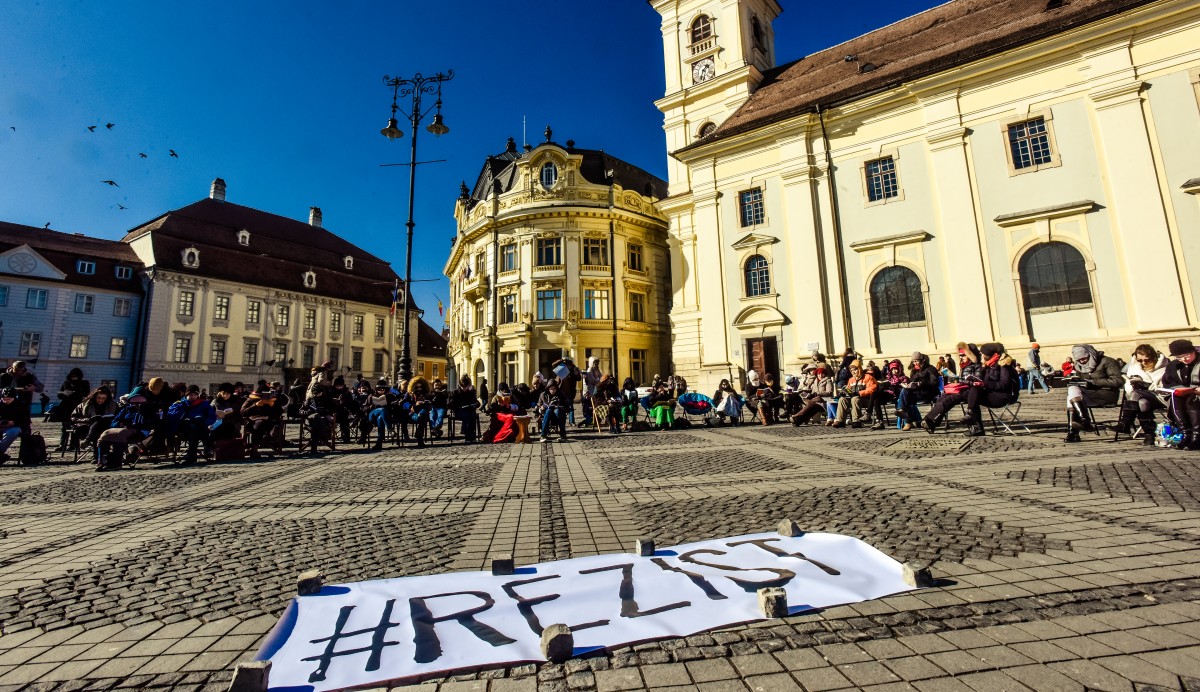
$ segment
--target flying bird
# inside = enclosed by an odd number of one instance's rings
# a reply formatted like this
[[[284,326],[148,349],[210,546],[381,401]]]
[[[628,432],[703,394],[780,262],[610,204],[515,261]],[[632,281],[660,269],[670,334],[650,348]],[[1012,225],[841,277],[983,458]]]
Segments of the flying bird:
[[[87,128],[89,131],[90,132],[94,132],[96,128],[96,126],[87,126]]]
[[[44,228],[48,230],[50,226],[50,222],[48,222],[44,224]]]
[[[118,203],[117,205],[119,210],[125,210],[128,208]]]
[[[177,154],[173,149],[169,149],[169,153],[171,157],[178,158]]]
[[[110,122],[106,124],[106,128],[110,130],[114,127],[115,124]]]
[[[10,126],[10,129],[15,132],[16,130],[15,126]]]
[[[147,158],[147,154],[143,153],[139,153],[139,156],[144,159]]]
[[[115,181],[111,180],[103,180],[102,183],[110,185],[110,186],[119,187],[119,186]]]

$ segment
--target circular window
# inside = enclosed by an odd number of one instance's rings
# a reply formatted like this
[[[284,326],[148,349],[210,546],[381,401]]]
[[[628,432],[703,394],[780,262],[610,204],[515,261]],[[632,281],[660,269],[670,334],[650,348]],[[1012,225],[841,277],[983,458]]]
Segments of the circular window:
[[[558,173],[556,165],[552,162],[547,162],[542,166],[540,174],[540,182],[543,187],[548,190],[554,187],[558,179]]]

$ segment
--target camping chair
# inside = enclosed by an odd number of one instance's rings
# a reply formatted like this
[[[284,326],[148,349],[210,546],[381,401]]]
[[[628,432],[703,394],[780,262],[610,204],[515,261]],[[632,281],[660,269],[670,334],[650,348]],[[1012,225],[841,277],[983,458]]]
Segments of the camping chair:
[[[1001,407],[984,407],[987,411],[991,424],[993,435],[1000,435],[1002,428],[1007,434],[1014,435],[1020,434],[1013,428],[1023,428],[1026,434],[1031,434],[1032,430],[1028,426],[1019,416],[1022,405],[1018,397],[1014,397]]]
[[[321,444],[327,444],[331,451],[336,451],[337,423],[332,420],[327,420],[327,433],[321,436],[316,435],[312,425],[312,419],[317,416],[327,416],[323,413],[315,413],[311,416],[306,416],[301,419],[298,448],[298,454],[306,454],[316,452]]]
[[[601,396],[597,396],[591,401],[592,421],[595,429],[598,434],[603,433],[610,423],[609,419],[611,411],[611,406],[606,397]]]
[[[714,405],[711,398],[706,395],[694,392],[687,392],[678,398],[677,403],[683,411],[683,415],[686,420],[692,421],[693,418],[697,418],[706,425],[709,425],[713,414]]]

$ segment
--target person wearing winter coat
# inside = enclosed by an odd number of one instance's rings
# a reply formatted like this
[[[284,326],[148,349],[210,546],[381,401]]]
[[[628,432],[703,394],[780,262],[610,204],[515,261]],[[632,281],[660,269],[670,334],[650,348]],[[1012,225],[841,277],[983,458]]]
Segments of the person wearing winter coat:
[[[218,413],[211,404],[202,397],[198,386],[193,385],[188,388],[184,398],[169,407],[167,413],[167,419],[175,423],[181,440],[187,444],[184,463],[189,464],[196,463],[199,445],[203,442],[206,455],[211,451],[212,441],[211,428],[218,420]]]
[[[1192,342],[1184,338],[1170,342],[1168,349],[1172,359],[1166,366],[1161,385],[1163,390],[1170,390],[1170,406],[1176,419],[1183,428],[1184,436],[1180,449],[1200,449],[1200,367],[1196,366],[1200,356]]]
[[[620,411],[622,426],[623,431],[631,431],[637,414],[637,409],[639,402],[639,394],[637,386],[632,377],[627,377],[623,383],[619,393],[622,400]]]
[[[7,451],[20,436],[29,434],[31,422],[28,406],[19,398],[17,390],[11,387],[7,387],[0,391],[0,465],[6,462],[11,458]]]
[[[981,364],[982,371],[979,377],[967,390],[967,405],[969,425],[966,434],[970,436],[981,436],[985,434],[981,414],[981,407],[1000,408],[1016,400],[1021,388],[1012,358],[1007,356],[1003,344],[989,343],[979,347],[983,360]]]
[[[1032,395],[1035,391],[1035,385],[1040,385],[1047,394],[1052,390],[1045,379],[1042,369],[1043,364],[1040,355],[1040,345],[1034,341],[1028,354],[1029,373],[1028,386],[1028,393]]]
[[[0,376],[0,389],[7,388],[13,388],[16,392],[17,398],[24,402],[27,408],[31,408],[33,395],[44,391],[44,386],[33,372],[29,371],[26,362],[17,360],[13,362]]]
[[[876,393],[878,386],[876,379],[869,373],[864,371],[861,361],[855,360],[849,366],[850,376],[839,397],[837,410],[833,421],[827,421],[827,425],[835,427],[843,427],[853,413],[851,427],[861,428],[865,410],[869,412],[872,398]]]
[[[1117,404],[1124,381],[1120,366],[1116,360],[1098,351],[1089,343],[1072,347],[1072,382],[1067,388],[1068,432],[1065,442],[1080,442],[1080,431],[1091,425],[1087,408],[1113,406]]]
[[[1167,407],[1159,391],[1168,365],[1168,360],[1149,344],[1141,344],[1135,348],[1131,360],[1122,370],[1125,380],[1124,388],[1126,400],[1118,421],[1118,429],[1126,433],[1131,433],[1134,419],[1138,421],[1144,444],[1150,445],[1154,443],[1154,432],[1155,426],[1154,411]]]
[[[60,448],[66,443],[68,437],[67,433],[70,428],[72,415],[78,406],[91,391],[90,384],[83,376],[82,370],[77,367],[70,370],[57,395],[59,400],[57,405],[51,412],[47,418],[48,421],[61,423]]]
[[[106,387],[100,387],[90,394],[76,406],[71,415],[71,423],[75,432],[76,444],[81,447],[88,445],[94,445],[102,432],[108,428],[117,410],[116,402],[111,393]]]
[[[480,404],[477,392],[473,385],[469,376],[463,375],[460,379],[458,388],[450,394],[450,406],[460,424],[465,443],[472,444],[476,442],[478,423],[478,411]]]
[[[722,379],[712,398],[714,412],[723,423],[727,418],[732,425],[738,424],[742,415],[743,399],[736,393],[728,379]]]
[[[896,415],[905,419],[903,430],[912,430],[922,420],[916,404],[935,401],[939,394],[939,376],[937,371],[930,363],[928,356],[919,352],[914,352],[910,359],[908,382],[902,385],[896,404]]]
[[[549,442],[549,435],[553,426],[558,428],[560,441],[567,441],[567,415],[568,401],[556,382],[552,379],[547,385],[538,402],[538,409],[542,415],[542,419],[540,431],[540,442]]]
[[[805,405],[789,419],[794,426],[804,425],[819,412],[825,412],[827,402],[833,401],[834,389],[834,379],[830,377],[827,366],[822,365],[815,368],[813,372],[813,378],[809,386],[809,390],[805,397]]]
[[[898,401],[900,393],[903,389],[903,385],[909,381],[905,373],[903,365],[899,359],[895,359],[886,364],[886,369],[878,380],[878,389],[872,401],[872,414],[874,421],[871,430],[882,430],[884,418],[883,411],[885,406],[893,405]]]

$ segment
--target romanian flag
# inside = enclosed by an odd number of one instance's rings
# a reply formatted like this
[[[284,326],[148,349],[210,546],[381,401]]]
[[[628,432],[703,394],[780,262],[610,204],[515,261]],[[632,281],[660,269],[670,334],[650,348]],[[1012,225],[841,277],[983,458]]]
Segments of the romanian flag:
[[[442,301],[438,298],[438,306],[439,316],[443,316],[443,305]]]
[[[395,316],[400,302],[400,297],[398,284],[391,293],[392,301],[390,309],[390,315]]]

